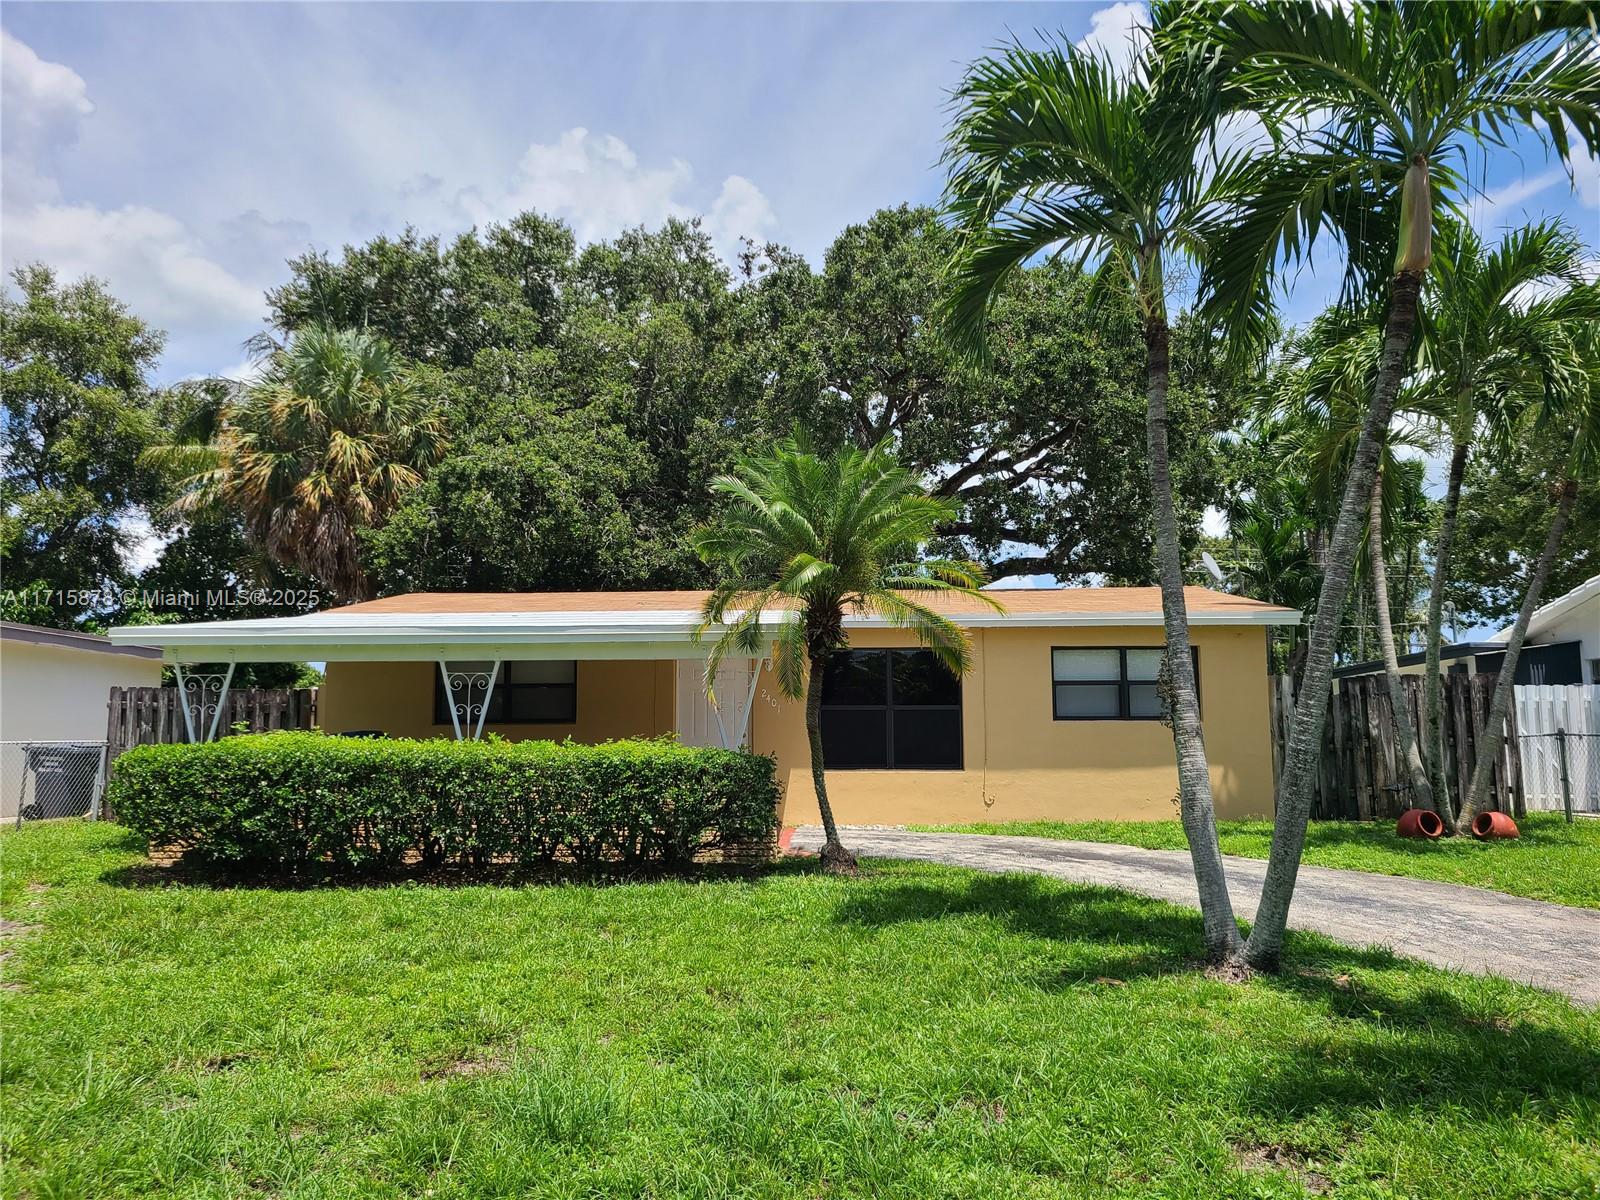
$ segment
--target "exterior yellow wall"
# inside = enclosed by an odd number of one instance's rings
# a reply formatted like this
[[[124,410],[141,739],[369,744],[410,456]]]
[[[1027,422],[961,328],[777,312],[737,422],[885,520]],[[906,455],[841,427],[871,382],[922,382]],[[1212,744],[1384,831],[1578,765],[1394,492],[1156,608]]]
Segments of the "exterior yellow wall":
[[[569,724],[489,724],[484,728],[512,740],[572,738],[584,742],[665,734],[674,730],[674,664],[669,661],[582,661],[577,664],[576,722]],[[452,725],[433,723],[434,683],[440,671],[437,662],[329,662],[318,698],[318,724],[328,732],[377,728],[392,737],[453,737]]]
[[[1051,647],[1060,646],[1150,646],[1161,644],[1160,627],[987,629],[973,631],[974,666],[963,682],[964,769],[957,771],[834,770],[827,775],[833,807],[840,822],[885,824],[1017,820],[1166,819],[1176,815],[1177,781],[1170,730],[1157,721],[1055,721],[1052,717]],[[1225,818],[1271,815],[1273,801],[1265,631],[1260,628],[1195,627],[1191,634],[1199,652],[1202,711],[1218,815]],[[578,664],[577,721],[571,725],[505,725],[488,727],[510,739],[571,737],[584,742],[669,733],[675,728],[675,664],[669,661],[583,661]],[[435,663],[333,662],[319,696],[319,724],[329,732],[376,727],[395,737],[451,736],[452,728],[431,723]],[[817,821],[801,704],[783,697],[768,670],[761,677],[751,716],[750,746],[776,757],[786,825]],[[858,631],[851,641],[861,647],[914,645],[904,631]]]
[[[1170,731],[1157,721],[1055,721],[1052,716],[1051,647],[1161,645],[1160,627],[986,629],[973,631],[973,668],[963,681],[964,769],[957,771],[850,770],[828,772],[829,796],[839,822],[884,824],[1030,820],[1167,819],[1176,816],[1177,777]],[[1199,651],[1202,712],[1218,815],[1225,818],[1271,815],[1273,801],[1265,634],[1261,628],[1196,627],[1190,632]],[[818,819],[800,704],[782,697],[769,673],[763,673],[752,720],[752,748],[777,755],[780,780],[785,784],[784,824],[814,823]],[[914,645],[903,631],[857,631],[851,642],[858,647]]]

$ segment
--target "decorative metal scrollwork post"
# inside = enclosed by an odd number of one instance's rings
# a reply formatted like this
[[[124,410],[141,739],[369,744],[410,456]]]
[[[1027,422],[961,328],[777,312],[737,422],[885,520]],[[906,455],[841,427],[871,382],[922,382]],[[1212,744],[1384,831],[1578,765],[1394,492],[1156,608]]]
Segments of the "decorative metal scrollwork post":
[[[501,664],[497,659],[487,672],[477,668],[453,670],[448,662],[441,658],[439,665],[456,740],[462,740],[464,726],[471,732],[467,736],[477,740],[481,735]]]
[[[235,667],[231,662],[223,674],[205,673],[186,675],[181,664],[173,664],[181,701],[186,732],[190,743],[215,740]]]

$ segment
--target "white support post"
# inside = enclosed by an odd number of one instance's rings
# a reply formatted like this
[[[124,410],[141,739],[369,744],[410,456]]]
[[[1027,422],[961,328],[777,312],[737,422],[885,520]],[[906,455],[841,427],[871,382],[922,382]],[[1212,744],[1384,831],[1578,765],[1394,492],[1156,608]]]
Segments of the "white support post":
[[[501,660],[495,660],[493,664],[479,714],[473,740],[481,739],[483,728],[498,676]]]
[[[439,666],[444,688],[446,702],[449,709],[454,730],[455,740],[461,740],[461,730],[459,717],[453,698],[450,675],[445,659],[439,659]]]
[[[447,660],[439,659],[439,665],[456,740],[475,739],[481,737],[502,660],[495,660],[490,672],[451,670]],[[481,689],[481,697],[474,704],[474,688]]]
[[[752,660],[751,676],[737,731],[737,738],[732,746],[724,745],[729,749],[738,749],[743,747],[747,735],[754,699],[758,688],[762,670],[764,666],[764,660]]]
[[[758,688],[763,661],[751,659],[750,664],[750,678],[740,711],[737,725],[731,738],[723,716],[721,699],[710,697],[710,706],[717,722],[720,743],[723,749],[740,749],[745,742],[755,695]]]
[[[208,735],[206,741],[215,741],[219,726],[235,669],[236,663],[230,662],[224,675],[217,694],[216,707],[213,714]]]
[[[196,742],[193,717],[190,707],[188,686],[181,663],[174,663],[174,669],[188,741],[192,744]]]

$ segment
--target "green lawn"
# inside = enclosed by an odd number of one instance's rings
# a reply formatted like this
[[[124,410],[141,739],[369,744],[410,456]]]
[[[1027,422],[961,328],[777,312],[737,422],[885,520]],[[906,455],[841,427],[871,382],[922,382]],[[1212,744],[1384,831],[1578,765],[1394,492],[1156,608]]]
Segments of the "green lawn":
[[[1561,814],[1532,813],[1518,822],[1522,836],[1515,841],[1488,843],[1462,836],[1431,842],[1396,837],[1393,823],[1313,822],[1309,827],[1303,861],[1312,864],[1463,884],[1577,906],[1600,908],[1600,820],[1579,819],[1569,826]],[[1155,822],[1032,822],[912,826],[933,831],[1001,834],[1121,844],[1154,849],[1186,849],[1182,828],[1176,820]],[[1223,853],[1254,858],[1267,858],[1273,826],[1267,821],[1227,821],[1218,823]]]
[[[0,906],[12,922],[0,1009],[5,1034],[1,1106],[6,1196],[549,1197],[1293,1197],[1329,1187],[1345,1197],[1570,1197],[1600,1193],[1600,1016],[1509,982],[1463,977],[1294,935],[1285,976],[1232,985],[1194,971],[1199,921],[1187,910],[1111,891],[920,865],[873,863],[859,881],[824,878],[800,861],[751,878],[593,886],[386,886],[276,890],[155,880],[117,827],[59,821],[0,836]]]

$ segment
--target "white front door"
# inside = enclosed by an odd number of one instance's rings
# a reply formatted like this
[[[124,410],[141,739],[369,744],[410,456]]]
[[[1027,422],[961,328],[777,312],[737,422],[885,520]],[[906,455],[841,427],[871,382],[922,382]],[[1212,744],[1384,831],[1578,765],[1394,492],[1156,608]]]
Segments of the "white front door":
[[[749,743],[748,725],[751,696],[758,665],[756,659],[728,658],[720,664],[715,682],[716,705],[711,703],[704,686],[704,662],[684,659],[677,660],[676,710],[678,739],[686,745],[727,748],[747,747]]]

